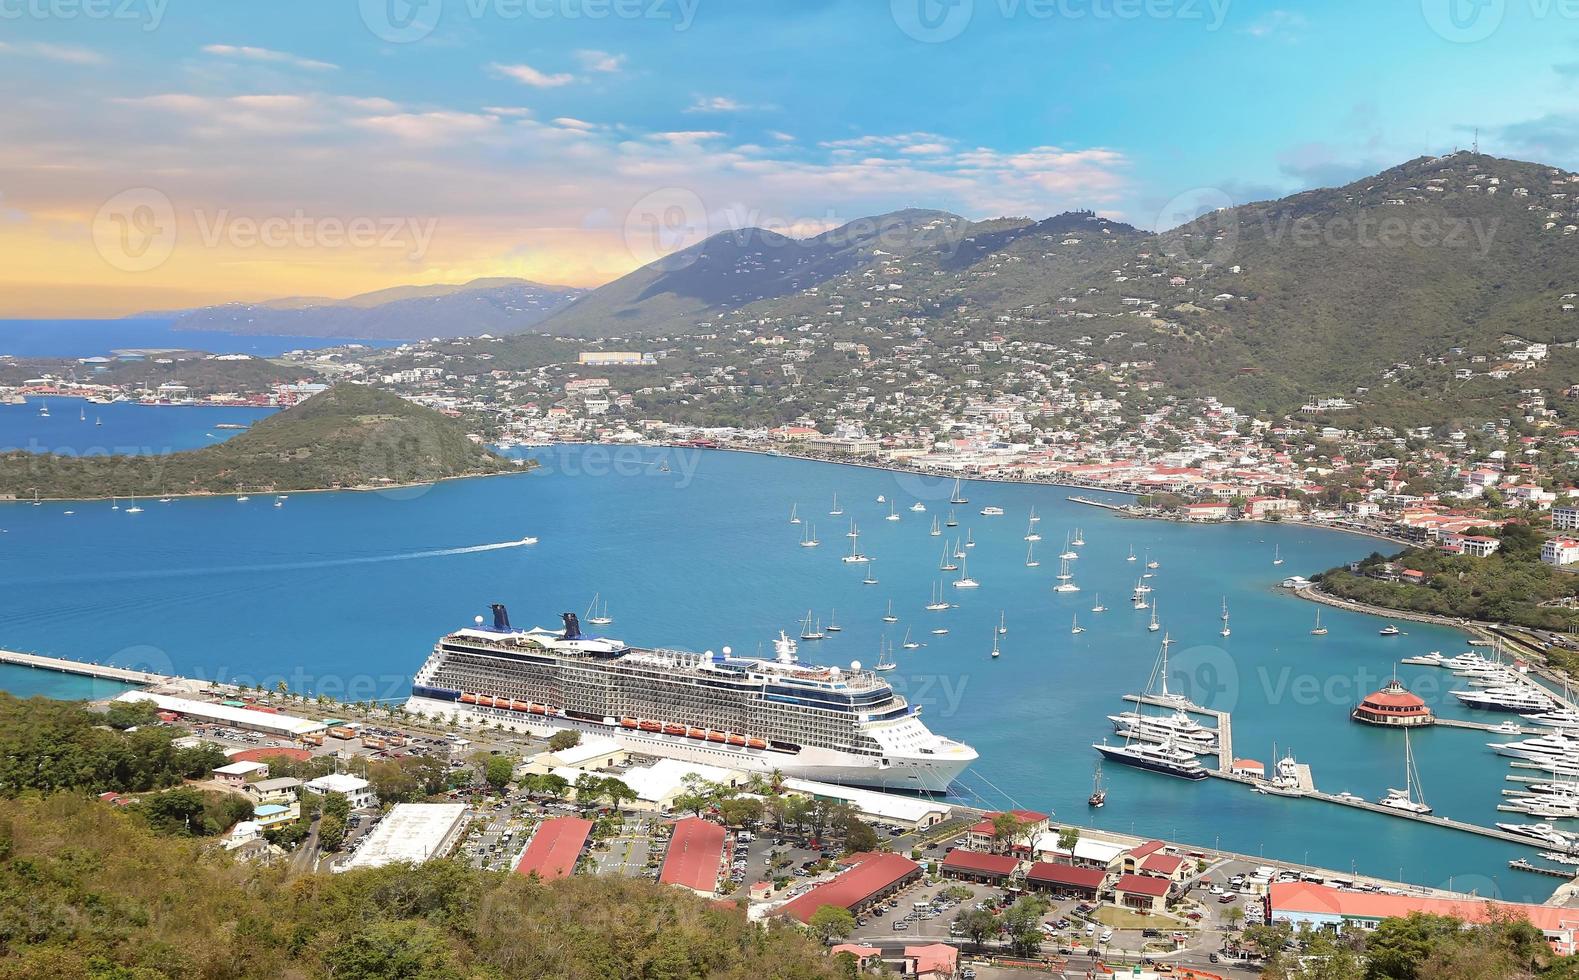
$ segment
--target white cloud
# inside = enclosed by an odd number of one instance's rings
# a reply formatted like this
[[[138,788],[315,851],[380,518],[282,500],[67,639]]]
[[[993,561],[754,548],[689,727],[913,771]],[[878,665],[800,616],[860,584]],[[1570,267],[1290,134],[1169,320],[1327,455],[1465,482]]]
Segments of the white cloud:
[[[318,71],[327,70],[337,70],[338,66],[328,62],[300,57],[289,53],[260,47],[222,44],[209,44],[200,49],[205,53],[220,57],[259,62],[285,64],[299,68]]]
[[[723,137],[724,133],[716,131],[670,131],[650,134],[650,139],[677,145],[690,144]]]
[[[607,73],[615,73],[622,70],[627,59],[625,55],[590,49],[576,50],[575,55],[585,70],[594,72]]]
[[[534,115],[533,110],[525,107],[509,106],[484,106],[483,111],[492,115],[516,118],[526,118]]]
[[[746,111],[750,107],[731,98],[722,96],[714,96],[712,97],[698,97],[685,111],[691,113],[721,113]]]
[[[571,117],[557,117],[552,120],[554,124],[562,128],[574,130],[580,132],[590,132],[597,129],[596,124]]]
[[[409,141],[428,143],[448,141],[457,137],[474,135],[492,128],[498,122],[494,117],[461,112],[446,112],[434,111],[374,116],[352,121],[354,125]]]
[[[1240,31],[1245,34],[1258,39],[1293,41],[1297,40],[1309,26],[1309,21],[1303,14],[1285,10],[1273,10]]]
[[[575,81],[574,75],[566,73],[546,73],[523,63],[513,64],[494,63],[488,67],[496,75],[508,78],[529,86],[539,88],[552,88],[567,85]]]
[[[793,135],[783,131],[769,130],[768,135],[778,142],[794,142],[797,138]]]
[[[78,46],[36,42],[24,44],[13,44],[0,41],[0,50],[23,55],[29,55],[55,61],[78,65],[96,65],[106,63],[107,59],[99,53],[90,49]]]

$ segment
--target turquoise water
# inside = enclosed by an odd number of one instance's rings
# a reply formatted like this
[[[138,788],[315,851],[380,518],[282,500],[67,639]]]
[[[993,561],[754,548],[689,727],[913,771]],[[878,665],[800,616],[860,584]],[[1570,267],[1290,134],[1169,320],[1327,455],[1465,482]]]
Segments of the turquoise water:
[[[1409,624],[1405,637],[1378,637],[1379,619],[1323,609],[1330,636],[1309,636],[1315,607],[1276,587],[1284,576],[1318,571],[1374,550],[1369,539],[1289,525],[1194,527],[1132,520],[1066,501],[1064,488],[970,483],[959,530],[974,533],[967,566],[982,588],[945,591],[958,609],[924,612],[943,541],[927,534],[931,516],[946,513],[949,484],[874,470],[732,453],[567,447],[541,452],[539,472],[384,493],[294,494],[278,508],[270,498],[183,499],[130,516],[102,504],[0,509],[0,646],[271,686],[277,680],[343,698],[400,697],[436,638],[503,600],[517,625],[555,625],[560,610],[581,611],[600,592],[616,622],[606,631],[634,643],[756,652],[814,608],[826,624],[835,609],[842,632],[802,650],[807,660],[872,662],[884,635],[898,642],[908,625],[927,647],[895,653],[902,666],[887,677],[924,708],[931,728],[974,745],[983,757],[954,788],[969,800],[1050,810],[1065,819],[1318,864],[1522,899],[1550,894],[1552,881],[1506,868],[1527,849],[1313,801],[1266,798],[1215,780],[1192,784],[1108,765],[1109,805],[1094,814],[1085,807],[1095,754],[1124,693],[1144,688],[1161,638],[1127,602],[1142,564],[1124,561],[1130,547],[1161,562],[1152,581],[1162,623],[1174,639],[1170,684],[1234,715],[1236,754],[1272,762],[1273,743],[1312,765],[1318,787],[1376,798],[1402,781],[1402,737],[1347,721],[1352,701],[1385,683],[1400,655],[1464,649],[1464,637],[1445,629]],[[1418,734],[1415,751],[1427,800],[1442,814],[1490,825],[1506,771],[1479,733],[1441,729]],[[1064,534],[1078,524],[1088,541],[1074,567],[1082,593],[1051,593]],[[1448,674],[1406,666],[1398,676],[1448,715],[1468,715],[1447,696]],[[861,585],[865,568],[841,564],[849,518],[858,519],[879,585]],[[1039,569],[1025,568],[1027,512],[1040,513]],[[787,517],[794,503],[823,541],[806,549]],[[988,656],[1001,610],[1008,624],[1000,660]],[[902,520],[890,522],[876,495],[895,497]],[[1217,636],[1226,594],[1234,635]],[[1004,506],[1006,517],[979,517],[983,504]],[[505,547],[526,534],[541,536],[537,546]],[[836,491],[847,516],[826,516]],[[880,622],[889,598],[901,622]],[[922,515],[905,509],[920,496],[931,509]],[[1111,612],[1090,614],[1097,591]],[[1089,632],[1070,635],[1075,613]]]
[[[60,700],[94,700],[111,698],[135,687],[81,676],[0,663],[0,689],[22,698],[37,696]]]
[[[208,331],[174,330],[170,319],[163,318],[135,319],[0,319],[0,353],[26,358],[108,356],[113,350],[133,348],[168,348],[201,350],[213,353],[246,353],[262,357],[272,357],[293,349],[329,347],[341,343],[357,343],[377,347],[396,346],[400,341],[374,340],[348,341],[316,337],[248,335]]]
[[[214,428],[221,424],[248,425],[272,413],[275,409],[214,406],[153,406],[127,402],[93,404],[79,398],[33,398],[24,404],[0,404],[0,451],[22,450],[67,455],[155,455],[200,448],[233,437],[241,430]],[[49,416],[40,415],[41,405],[49,407]]]

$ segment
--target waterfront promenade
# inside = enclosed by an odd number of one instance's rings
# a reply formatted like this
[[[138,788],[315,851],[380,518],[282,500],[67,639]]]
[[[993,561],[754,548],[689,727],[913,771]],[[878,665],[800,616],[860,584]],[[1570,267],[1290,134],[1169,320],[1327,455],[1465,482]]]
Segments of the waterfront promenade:
[[[150,672],[7,650],[0,650],[0,662],[14,665],[142,686],[161,686],[178,682],[182,679]]]

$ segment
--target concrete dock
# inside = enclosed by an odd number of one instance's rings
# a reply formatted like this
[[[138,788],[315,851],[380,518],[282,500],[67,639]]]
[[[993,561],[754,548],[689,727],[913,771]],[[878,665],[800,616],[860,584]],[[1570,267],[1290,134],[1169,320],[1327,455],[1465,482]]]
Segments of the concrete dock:
[[[61,658],[4,650],[0,650],[0,663],[4,663],[136,685],[160,685],[177,679],[155,673]]]

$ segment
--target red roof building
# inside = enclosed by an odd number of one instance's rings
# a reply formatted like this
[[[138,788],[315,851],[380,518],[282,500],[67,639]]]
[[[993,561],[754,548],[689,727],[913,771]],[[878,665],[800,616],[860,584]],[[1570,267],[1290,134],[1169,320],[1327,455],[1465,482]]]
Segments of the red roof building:
[[[1106,878],[1106,871],[1102,869],[1074,867],[1070,865],[1046,862],[1039,862],[1032,865],[1026,876],[1027,883],[1034,887],[1043,888],[1056,892],[1077,894],[1083,897],[1094,897],[1101,888]]]
[[[904,956],[909,961],[907,974],[921,980],[954,977],[958,967],[959,950],[945,943],[932,943],[934,944],[904,947]]]
[[[593,825],[591,820],[573,817],[562,817],[548,820],[539,825],[530,843],[516,867],[516,871],[522,874],[535,874],[544,880],[554,880],[570,876],[587,844]]]
[[[1412,727],[1430,725],[1435,720],[1432,711],[1421,698],[1406,690],[1395,678],[1383,689],[1367,696],[1351,711],[1351,719],[1366,724],[1390,727]]]
[[[1012,875],[1019,866],[1019,860],[1013,856],[992,854],[956,848],[948,853],[941,864],[941,873],[946,876],[978,881],[1000,881]]]
[[[1124,874],[1114,884],[1115,899],[1120,905],[1145,911],[1159,912],[1166,910],[1166,899],[1174,883],[1170,879],[1147,875]]]
[[[711,896],[716,892],[720,870],[724,859],[726,832],[722,826],[696,817],[691,817],[676,821],[659,878],[661,883],[681,886],[704,896]]]
[[[1186,860],[1180,856],[1161,853],[1155,853],[1146,858],[1139,867],[1142,873],[1177,879],[1189,869]]]
[[[897,854],[870,852],[853,856],[846,861],[851,865],[849,869],[781,907],[779,913],[806,923],[819,907],[830,905],[855,911],[891,894],[921,877],[922,867],[917,863]]]
[[[1384,919],[1406,917],[1414,912],[1453,917],[1472,923],[1487,922],[1496,914],[1526,919],[1544,934],[1556,952],[1571,956],[1575,951],[1575,933],[1579,926],[1579,918],[1572,909],[1552,906],[1494,902],[1481,899],[1450,899],[1344,891],[1306,882],[1272,883],[1267,901],[1271,920],[1323,927],[1352,927],[1371,928]]]

